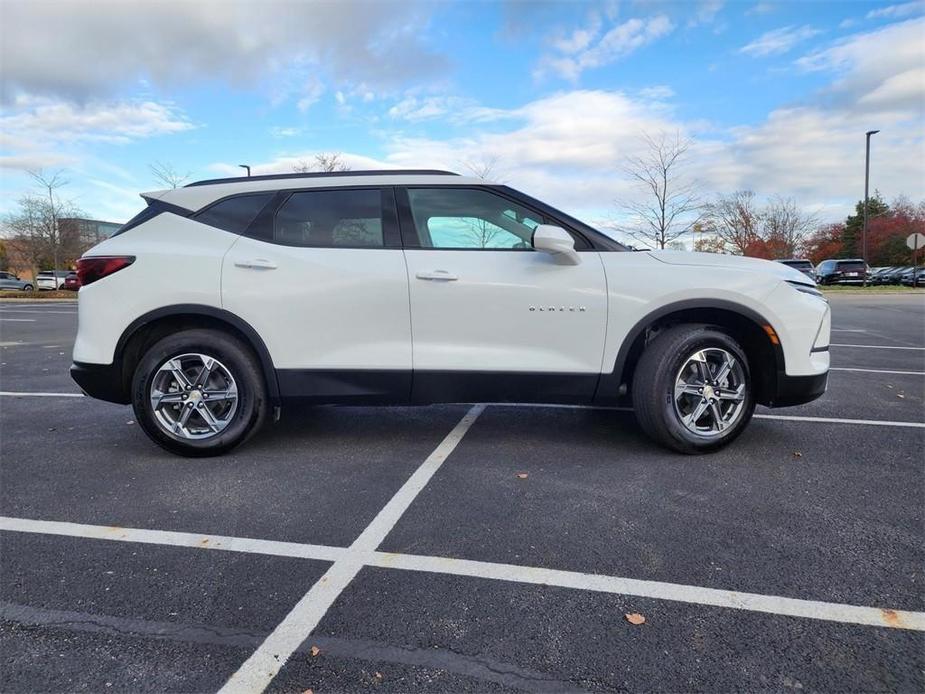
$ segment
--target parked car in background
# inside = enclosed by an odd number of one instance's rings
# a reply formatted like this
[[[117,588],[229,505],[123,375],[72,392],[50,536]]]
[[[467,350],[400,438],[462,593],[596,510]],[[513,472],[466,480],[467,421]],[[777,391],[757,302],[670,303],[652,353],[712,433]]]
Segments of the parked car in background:
[[[896,285],[900,283],[903,273],[909,269],[909,266],[895,266],[880,274],[877,279],[877,284],[882,285]]]
[[[5,272],[0,272],[0,290],[8,290],[33,291],[33,284],[30,282],[22,280],[17,276],[11,273],[3,271]]]
[[[66,276],[64,284],[64,288],[67,290],[76,291],[80,288],[81,284],[78,276],[76,272],[71,272]]]
[[[829,366],[830,309],[813,281],[791,267],[753,258],[679,251],[635,252],[555,208],[504,185],[433,171],[353,172],[263,176],[199,182],[145,196],[148,208],[80,259],[79,319],[71,375],[86,393],[101,399],[134,405],[137,423],[158,445],[188,456],[217,455],[244,441],[287,402],[362,404],[489,402],[600,404],[630,400],[641,428],[662,445],[688,454],[715,450],[732,441],[745,428],[757,404],[780,407],[810,402],[825,391]]]
[[[871,268],[868,277],[868,283],[874,285],[883,284],[883,280],[888,273],[895,268],[891,266],[883,266],[885,267]]]
[[[818,284],[823,285],[843,284],[847,285],[854,284],[861,284],[865,281],[866,267],[863,259],[830,259],[822,261],[816,268],[815,275]]]
[[[815,279],[815,271],[811,261],[804,259],[784,259],[775,261],[794,268],[811,278]]]
[[[68,274],[72,272],[71,270],[45,270],[39,272],[36,278],[36,285],[39,290],[61,290],[65,289],[65,280]]]
[[[907,286],[913,286],[914,282],[916,286],[925,286],[925,268],[920,266],[918,267],[907,267],[902,273],[900,277],[900,284]]]

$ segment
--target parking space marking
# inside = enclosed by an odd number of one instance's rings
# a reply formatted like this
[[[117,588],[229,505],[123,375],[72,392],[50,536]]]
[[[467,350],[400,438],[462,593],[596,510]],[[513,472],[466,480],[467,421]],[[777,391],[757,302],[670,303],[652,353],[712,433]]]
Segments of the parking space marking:
[[[757,413],[753,417],[762,419],[809,422],[883,426],[925,428],[925,423],[882,420],[873,420],[807,416],[761,414]],[[605,410],[623,412],[632,412],[633,408],[629,407],[613,406],[566,405],[535,403],[491,403],[486,406],[495,407],[525,407],[563,409]]]
[[[0,315],[15,314],[44,314],[73,315],[77,315],[77,311],[65,311],[43,310],[13,309],[11,310],[0,307]]]
[[[226,694],[261,692],[267,687],[289,658],[316,627],[333,603],[363,567],[367,557],[381,542],[458,444],[484,409],[484,405],[474,405],[389,501],[347,550],[310,589],[260,646],[229,679],[220,691]]]
[[[909,422],[882,420],[872,420],[826,417],[787,415],[755,414],[753,416],[758,419],[805,422],[828,423],[898,427],[925,428],[925,423],[919,422]]]
[[[369,563],[374,566],[540,585],[547,585],[589,591],[626,595],[780,615],[870,626],[898,628],[925,632],[925,613],[807,600],[670,583],[541,568],[448,558],[376,552]]]
[[[4,318],[0,317],[0,321],[13,322],[36,322],[36,319],[30,319],[8,318]]]
[[[94,525],[57,521],[39,520],[0,516],[0,531],[20,532],[92,539],[204,549],[328,561],[336,561],[346,552],[346,548],[319,545],[203,534]]]
[[[26,392],[4,391],[0,391],[0,396],[21,397],[60,397],[71,398],[78,397],[78,398],[87,397],[82,393],[70,393],[48,392]]]
[[[916,375],[925,376],[925,371],[913,371],[891,370],[869,369],[842,367],[830,367],[830,371],[858,372],[865,373],[885,374],[902,375]]]
[[[902,350],[925,351],[925,347],[915,346],[897,346],[875,345],[843,344],[835,343],[831,343],[830,347],[858,348],[867,349],[879,349]]]
[[[157,544],[202,549],[272,555],[334,562],[331,568],[298,603],[303,619],[298,624],[288,616],[283,622],[287,627],[272,644],[267,638],[261,647],[279,645],[282,650],[271,652],[268,669],[279,670],[286,659],[310,634],[337,596],[363,566],[441,574],[624,595],[825,621],[925,632],[925,612],[836,603],[597,574],[443,557],[417,555],[297,543],[167,531],[148,530],[4,517],[0,517],[0,530],[126,542]],[[269,682],[269,673],[244,681],[239,670],[226,685],[225,691],[261,691]],[[280,655],[280,662],[275,662],[274,655]]]

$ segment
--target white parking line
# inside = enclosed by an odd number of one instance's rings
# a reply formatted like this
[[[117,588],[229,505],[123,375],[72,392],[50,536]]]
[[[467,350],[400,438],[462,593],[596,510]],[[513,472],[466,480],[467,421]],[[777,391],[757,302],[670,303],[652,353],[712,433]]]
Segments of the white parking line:
[[[362,566],[432,573],[634,596],[792,617],[925,632],[925,612],[920,612],[801,599],[680,584],[543,568],[450,558],[364,550],[298,543],[165,531],[134,529],[6,517],[0,517],[0,530],[136,543],[141,543],[299,558],[334,562],[343,568],[331,576],[330,570],[299,603],[318,601],[305,607],[317,623],[337,596],[329,591],[314,590],[322,583],[341,585],[347,575],[354,575]],[[290,623],[286,636],[298,646],[310,635],[304,631],[307,623],[295,630]],[[225,687],[229,689],[234,679],[234,691],[260,691],[244,688],[244,681],[237,679],[240,669]],[[268,682],[258,678],[252,683],[256,687],[265,686]]]
[[[925,376],[925,371],[913,371],[891,370],[867,369],[843,367],[830,367],[830,371],[856,372],[882,374],[907,375],[916,375]]]
[[[53,397],[76,398],[87,397],[82,393],[69,393],[47,392],[26,392],[4,391],[0,391],[0,396],[21,397]]]
[[[879,349],[902,350],[925,351],[925,347],[913,346],[896,346],[874,345],[845,344],[831,343],[830,347],[858,348],[869,349]]]
[[[900,427],[925,428],[925,423],[919,422],[907,422],[883,420],[871,420],[825,417],[818,417],[787,415],[755,414],[754,417],[758,419],[823,423],[855,424],[892,427]]]
[[[77,311],[66,311],[44,310],[10,309],[6,309],[0,306],[0,315],[15,314],[43,314],[77,315]]]
[[[484,409],[484,405],[474,405],[390,500],[348,549],[311,588],[259,647],[230,678],[220,691],[226,694],[262,692],[269,684],[293,653],[315,628],[333,603],[364,565],[364,557],[378,546],[415,498],[454,449]]]
[[[13,322],[36,322],[36,319],[30,319],[8,318],[4,318],[0,317],[0,321]]]

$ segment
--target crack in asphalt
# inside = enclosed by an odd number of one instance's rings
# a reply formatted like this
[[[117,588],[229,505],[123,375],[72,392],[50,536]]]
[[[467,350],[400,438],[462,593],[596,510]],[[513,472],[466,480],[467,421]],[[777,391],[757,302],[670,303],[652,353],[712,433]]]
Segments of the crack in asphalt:
[[[310,654],[312,645],[320,648],[323,654],[337,658],[351,658],[438,669],[530,692],[549,693],[588,691],[568,681],[554,679],[543,673],[525,669],[512,664],[461,653],[452,649],[383,644],[375,641],[321,636],[311,636],[296,649],[299,653]],[[28,627],[40,627],[139,638],[147,638],[253,649],[261,643],[269,632],[257,632],[239,628],[134,619],[36,607],[0,601],[0,621]]]

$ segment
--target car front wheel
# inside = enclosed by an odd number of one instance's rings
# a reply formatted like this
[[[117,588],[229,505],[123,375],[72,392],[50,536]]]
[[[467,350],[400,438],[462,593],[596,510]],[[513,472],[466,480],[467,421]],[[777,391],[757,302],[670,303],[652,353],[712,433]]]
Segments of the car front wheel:
[[[637,420],[644,431],[657,442],[675,451],[692,454],[717,450],[735,439],[750,421],[755,407],[748,361],[739,344],[729,335],[717,328],[704,325],[680,325],[665,330],[648,345],[637,366],[632,385],[633,404]]]
[[[133,377],[132,400],[137,420],[149,437],[160,446],[176,454],[193,457],[219,455],[242,443],[257,431],[265,418],[267,406],[264,382],[259,364],[249,348],[233,337],[223,332],[211,330],[188,330],[164,338],[152,345],[140,360]]]

